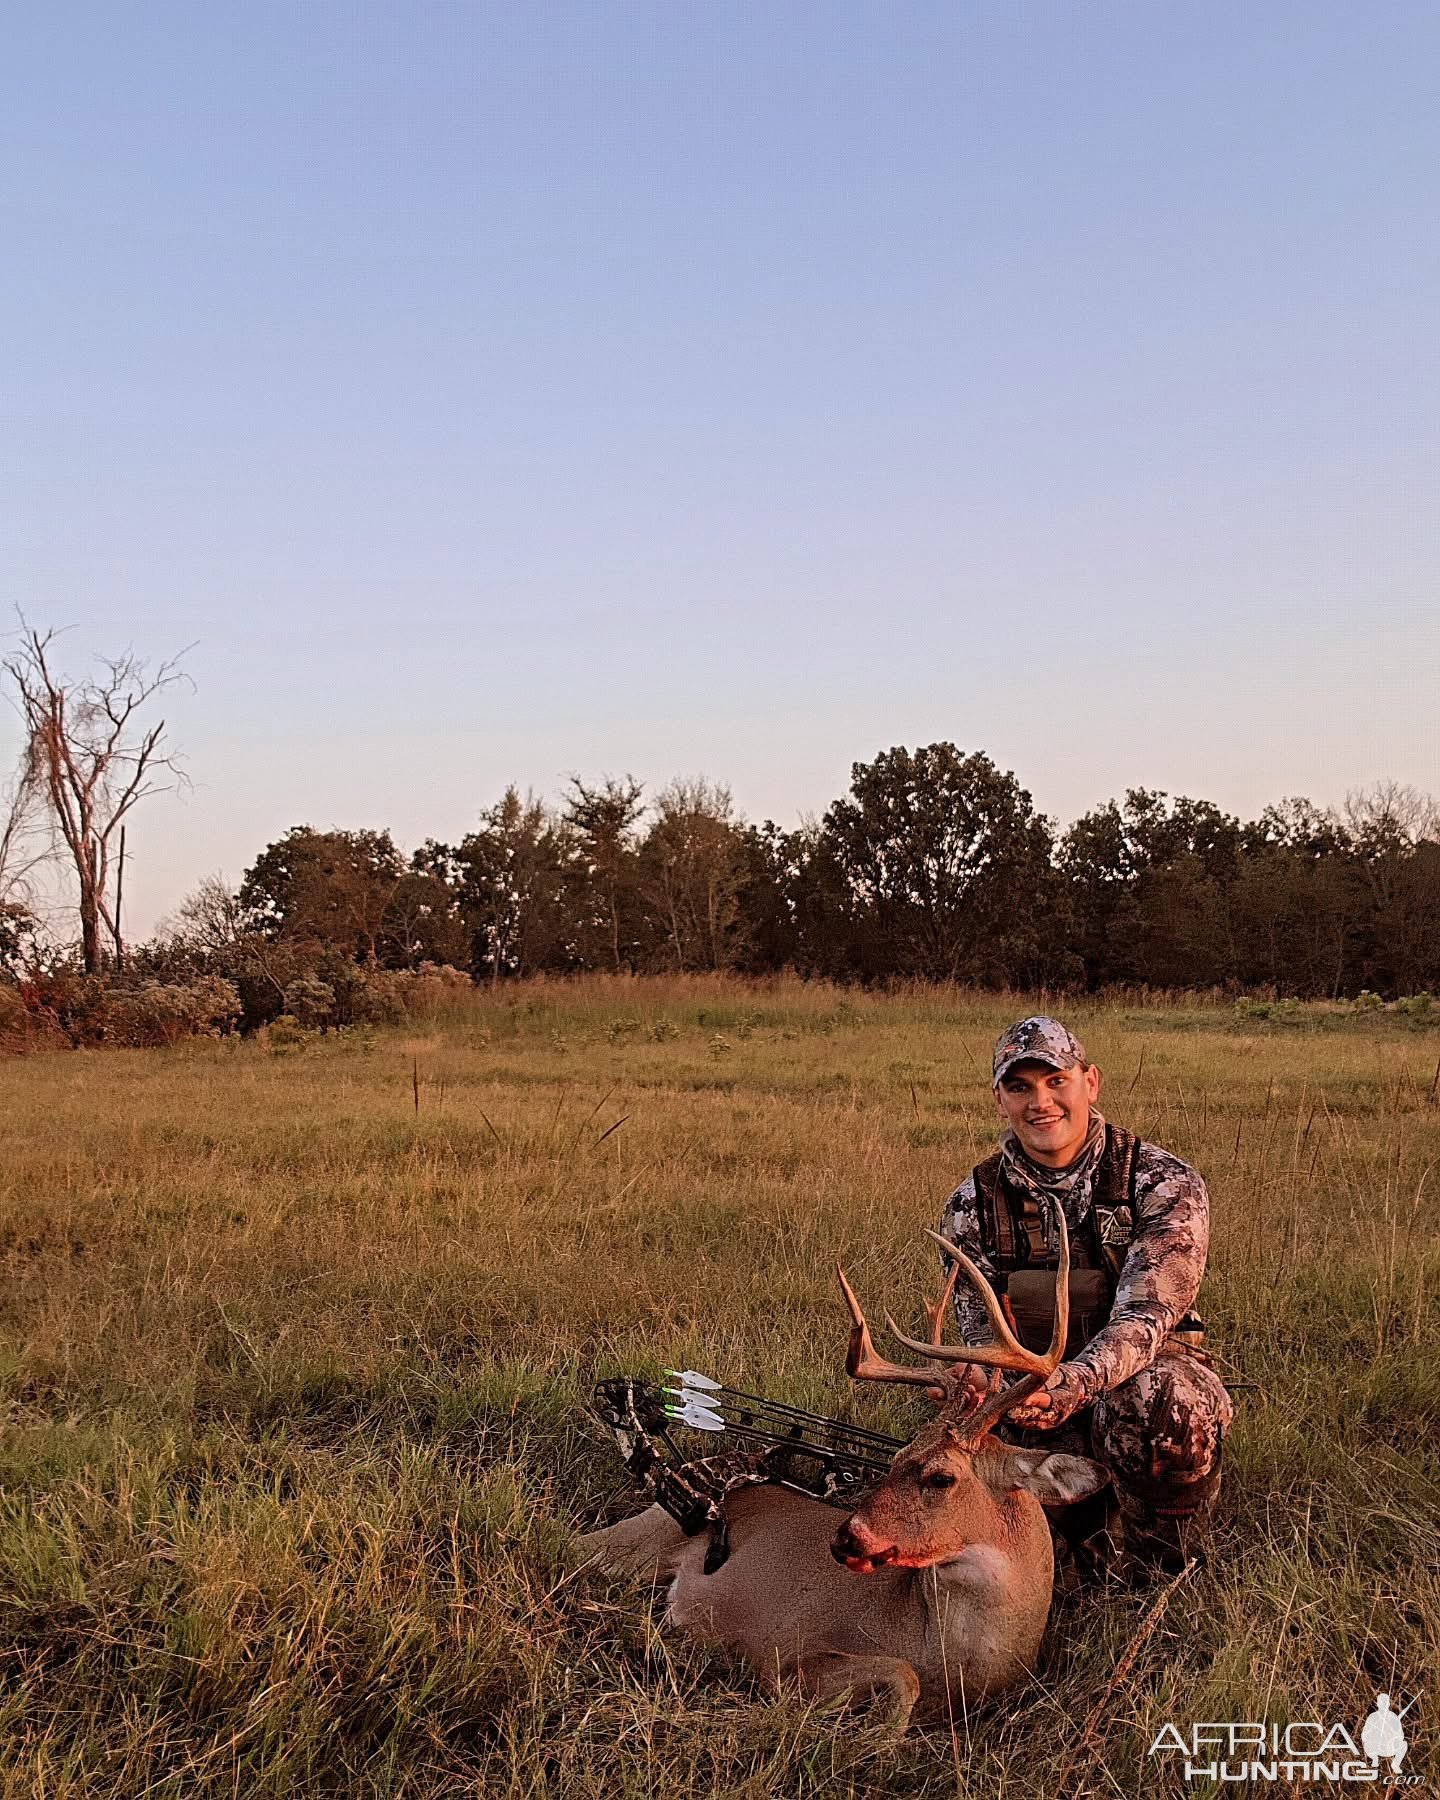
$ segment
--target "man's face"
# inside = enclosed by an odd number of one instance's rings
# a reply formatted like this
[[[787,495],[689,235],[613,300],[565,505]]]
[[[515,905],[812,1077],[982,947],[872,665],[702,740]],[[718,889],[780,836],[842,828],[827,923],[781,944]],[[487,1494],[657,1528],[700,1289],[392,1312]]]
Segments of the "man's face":
[[[1023,1061],[1010,1069],[995,1091],[999,1115],[1009,1124],[1024,1151],[1041,1166],[1064,1168],[1073,1160],[1083,1145],[1088,1129],[1090,1108],[1100,1092],[1100,1072],[1096,1066],[1058,1070],[1037,1061]]]

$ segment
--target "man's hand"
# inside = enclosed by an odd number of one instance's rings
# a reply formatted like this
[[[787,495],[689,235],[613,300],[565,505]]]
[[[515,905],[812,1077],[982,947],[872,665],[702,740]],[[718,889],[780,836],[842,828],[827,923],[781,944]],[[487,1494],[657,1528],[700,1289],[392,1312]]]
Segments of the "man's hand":
[[[1088,1403],[1089,1397],[1079,1378],[1068,1364],[1061,1364],[1045,1385],[1006,1413],[1007,1421],[1024,1429],[1044,1432],[1058,1428]]]
[[[1003,1380],[1003,1372],[974,1364],[956,1364],[937,1376],[937,1384],[927,1390],[928,1396],[940,1406],[956,1406],[964,1415],[977,1410],[991,1393],[997,1391]]]

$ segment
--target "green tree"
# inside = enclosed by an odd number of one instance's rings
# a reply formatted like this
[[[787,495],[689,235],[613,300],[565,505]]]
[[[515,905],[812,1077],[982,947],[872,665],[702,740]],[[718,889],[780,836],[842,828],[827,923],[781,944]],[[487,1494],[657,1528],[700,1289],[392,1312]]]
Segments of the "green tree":
[[[1244,851],[1229,895],[1236,948],[1235,979],[1246,988],[1269,987],[1282,994],[1304,997],[1337,996],[1358,986],[1358,948],[1367,902],[1348,833],[1335,811],[1318,807],[1304,797],[1289,797],[1266,808],[1258,819],[1244,828]]]
[[[1412,786],[1387,780],[1347,795],[1342,814],[1368,901],[1360,970],[1365,985],[1396,996],[1427,990],[1440,979],[1440,802]]]
[[[301,824],[267,847],[243,877],[238,896],[244,922],[274,940],[284,939],[338,952],[361,962],[382,962],[395,947],[387,934],[396,890],[406,873],[405,862],[387,830],[319,831]]]
[[[1061,840],[1057,861],[1066,886],[1073,947],[1082,960],[1088,985],[1138,981],[1161,986],[1211,985],[1231,977],[1236,959],[1230,893],[1244,853],[1245,833],[1238,820],[1205,801],[1140,788],[1128,790],[1122,806],[1111,801],[1076,820]]]
[[[817,826],[787,832],[770,820],[745,828],[742,845],[744,868],[740,904],[746,950],[745,965],[752,972],[777,971],[788,967],[807,974],[818,969],[806,936],[810,917],[807,892],[813,883],[814,844]]]
[[[385,917],[384,939],[389,952],[387,966],[417,967],[426,962],[463,968],[469,951],[469,940],[459,897],[440,876],[425,867],[417,854],[408,870],[399,877],[390,896]]]
[[[673,780],[657,798],[654,819],[639,852],[640,888],[657,938],[657,961],[677,970],[717,970],[735,967],[744,954],[740,901],[746,874],[745,828],[734,816],[729,789],[701,778]]]
[[[637,926],[638,876],[635,826],[643,810],[642,785],[627,774],[622,780],[606,775],[598,786],[590,787],[573,775],[562,813],[578,847],[579,875],[586,901],[578,908],[580,935],[576,953],[587,967],[608,967],[617,973],[632,960]]]
[[[858,972],[870,976],[894,973],[930,979],[1001,983],[1039,980],[1060,971],[1064,948],[1056,940],[1057,885],[1051,861],[1052,831],[1012,773],[1002,773],[984,753],[965,754],[943,741],[911,751],[902,747],[883,752],[871,764],[853,764],[850,796],[834,803],[825,816],[816,852],[841,876],[848,899],[849,918],[838,923],[853,934]]]
[[[511,785],[496,805],[482,815],[480,827],[452,850],[437,844],[427,845],[423,865],[432,872],[442,871],[455,896],[469,937],[472,973],[495,984],[504,978],[575,966],[579,908],[576,841],[570,828],[533,795],[524,797]]]
[[[1070,946],[1083,963],[1088,986],[1143,980],[1139,962],[1139,903],[1136,859],[1124,816],[1114,800],[1076,820],[1063,835],[1056,858],[1066,886],[1070,912]]]

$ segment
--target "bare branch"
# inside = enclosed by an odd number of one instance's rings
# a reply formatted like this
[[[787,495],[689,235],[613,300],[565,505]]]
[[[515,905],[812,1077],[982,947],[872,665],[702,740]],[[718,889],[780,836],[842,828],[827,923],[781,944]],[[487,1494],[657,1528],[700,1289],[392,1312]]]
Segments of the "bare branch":
[[[51,648],[56,632],[31,627],[20,614],[20,647],[0,662],[0,668],[12,684],[26,735],[25,782],[31,805],[48,812],[56,838],[76,871],[85,968],[94,973],[102,956],[100,925],[105,924],[119,945],[119,933],[108,889],[113,834],[140,800],[186,781],[176,756],[165,749],[165,720],[139,731],[137,714],[149,701],[175,683],[190,680],[171,657],[152,670],[131,652],[100,662],[100,675],[69,683],[52,667]],[[155,779],[163,771],[170,781]]]

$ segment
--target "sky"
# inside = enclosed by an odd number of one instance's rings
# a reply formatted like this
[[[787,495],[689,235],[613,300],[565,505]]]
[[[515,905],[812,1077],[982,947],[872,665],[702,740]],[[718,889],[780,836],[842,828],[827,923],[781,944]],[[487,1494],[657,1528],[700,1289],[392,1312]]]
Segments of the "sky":
[[[1330,802],[1382,776],[1440,790],[1440,10],[1427,3],[810,3],[194,4],[48,4],[8,9],[0,39],[0,600],[63,637],[68,667],[126,648],[155,659],[190,646],[165,714],[192,785],[133,814],[126,884],[129,935],[141,936],[207,873],[233,879],[289,825],[390,827],[403,847],[461,836],[510,783],[558,796],[570,773],[723,780],[745,816],[792,824],[846,791],[854,761],[943,738],[990,754],[1061,824],[1135,784],[1203,797],[1249,817],[1284,794]],[[19,741],[0,716],[0,759]]]

